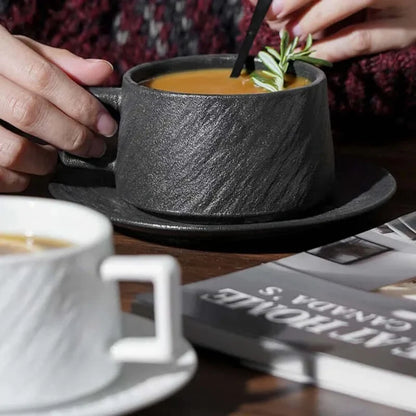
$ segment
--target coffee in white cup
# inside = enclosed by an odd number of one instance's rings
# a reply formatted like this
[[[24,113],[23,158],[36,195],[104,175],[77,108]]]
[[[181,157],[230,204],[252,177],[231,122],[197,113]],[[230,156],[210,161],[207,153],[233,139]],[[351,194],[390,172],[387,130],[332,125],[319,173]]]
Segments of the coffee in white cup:
[[[46,239],[67,242],[69,246],[18,253],[0,254],[0,413],[49,406],[72,400],[99,390],[110,383],[118,376],[123,362],[168,362],[172,360],[181,337],[179,271],[178,263],[171,256],[113,256],[112,225],[105,216],[81,205],[48,199],[17,196],[0,196],[0,236],[23,236],[39,240]],[[156,337],[122,339],[118,284],[118,280],[143,281],[153,282],[155,295]]]

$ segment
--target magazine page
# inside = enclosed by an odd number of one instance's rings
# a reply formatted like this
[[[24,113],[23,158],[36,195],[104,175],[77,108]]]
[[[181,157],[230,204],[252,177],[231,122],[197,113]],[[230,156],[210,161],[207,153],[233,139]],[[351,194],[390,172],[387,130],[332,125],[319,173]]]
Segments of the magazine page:
[[[416,214],[411,214],[361,234],[277,261],[218,277],[183,286],[182,293],[185,336],[194,343],[238,357],[248,365],[270,373],[296,381],[317,383],[321,387],[408,410],[416,411],[416,325]],[[133,307],[134,312],[150,316],[152,308],[151,294],[139,295]]]
[[[275,263],[294,270],[300,271],[319,278],[366,291],[373,291],[385,286],[395,284],[407,280],[413,280],[416,275],[416,212],[394,220],[381,226],[357,235],[279,260]],[[406,285],[410,289],[411,283]]]
[[[416,374],[416,314],[413,301],[397,297],[384,296],[377,293],[370,293],[328,282],[274,264],[273,266],[264,265],[239,272],[185,286],[183,292],[183,311],[185,315],[211,326],[255,338],[275,340],[300,350],[329,353],[335,356],[410,375]]]

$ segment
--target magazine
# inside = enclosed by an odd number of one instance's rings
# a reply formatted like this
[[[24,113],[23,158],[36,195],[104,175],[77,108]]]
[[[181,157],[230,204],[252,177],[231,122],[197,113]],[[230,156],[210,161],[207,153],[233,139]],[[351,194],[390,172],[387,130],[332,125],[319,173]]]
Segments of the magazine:
[[[278,376],[301,382],[314,383],[320,387],[410,411],[416,411],[416,265],[416,212],[363,233],[320,247],[279,260],[226,275],[183,286],[183,311],[185,336],[196,344],[223,352],[240,358],[244,364]],[[133,306],[133,312],[149,315],[152,308],[150,295],[139,295]]]

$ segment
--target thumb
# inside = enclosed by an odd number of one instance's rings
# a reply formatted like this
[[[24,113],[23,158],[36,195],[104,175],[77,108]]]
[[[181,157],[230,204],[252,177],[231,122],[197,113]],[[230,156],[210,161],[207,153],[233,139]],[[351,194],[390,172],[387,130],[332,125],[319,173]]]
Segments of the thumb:
[[[113,67],[111,63],[105,60],[97,59],[84,59],[64,49],[61,49],[48,46],[35,41],[27,37],[18,35],[17,38],[26,45],[61,69],[64,72],[73,80],[82,85],[92,86],[101,84],[110,76],[113,71]]]

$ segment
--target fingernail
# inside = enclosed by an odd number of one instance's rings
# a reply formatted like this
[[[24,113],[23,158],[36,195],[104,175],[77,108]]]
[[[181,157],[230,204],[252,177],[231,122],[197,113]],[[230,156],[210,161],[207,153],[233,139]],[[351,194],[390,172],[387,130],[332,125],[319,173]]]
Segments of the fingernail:
[[[292,30],[292,34],[295,36],[301,37],[303,33],[301,28],[299,24],[295,24],[297,25],[293,26]]]
[[[104,63],[108,65],[111,69],[113,72],[114,68],[113,66],[109,61],[101,59],[96,59],[90,58],[85,60],[91,63]]]
[[[107,146],[103,139],[95,139],[93,140],[92,140],[90,148],[87,156],[89,157],[98,158],[102,157],[105,154]]]
[[[272,12],[276,17],[280,17],[279,16],[283,10],[283,1],[281,0],[273,0],[271,7]]]
[[[102,112],[98,117],[97,126],[96,124],[97,132],[106,137],[110,137],[114,135],[116,132],[118,127],[116,121],[106,112]]]

